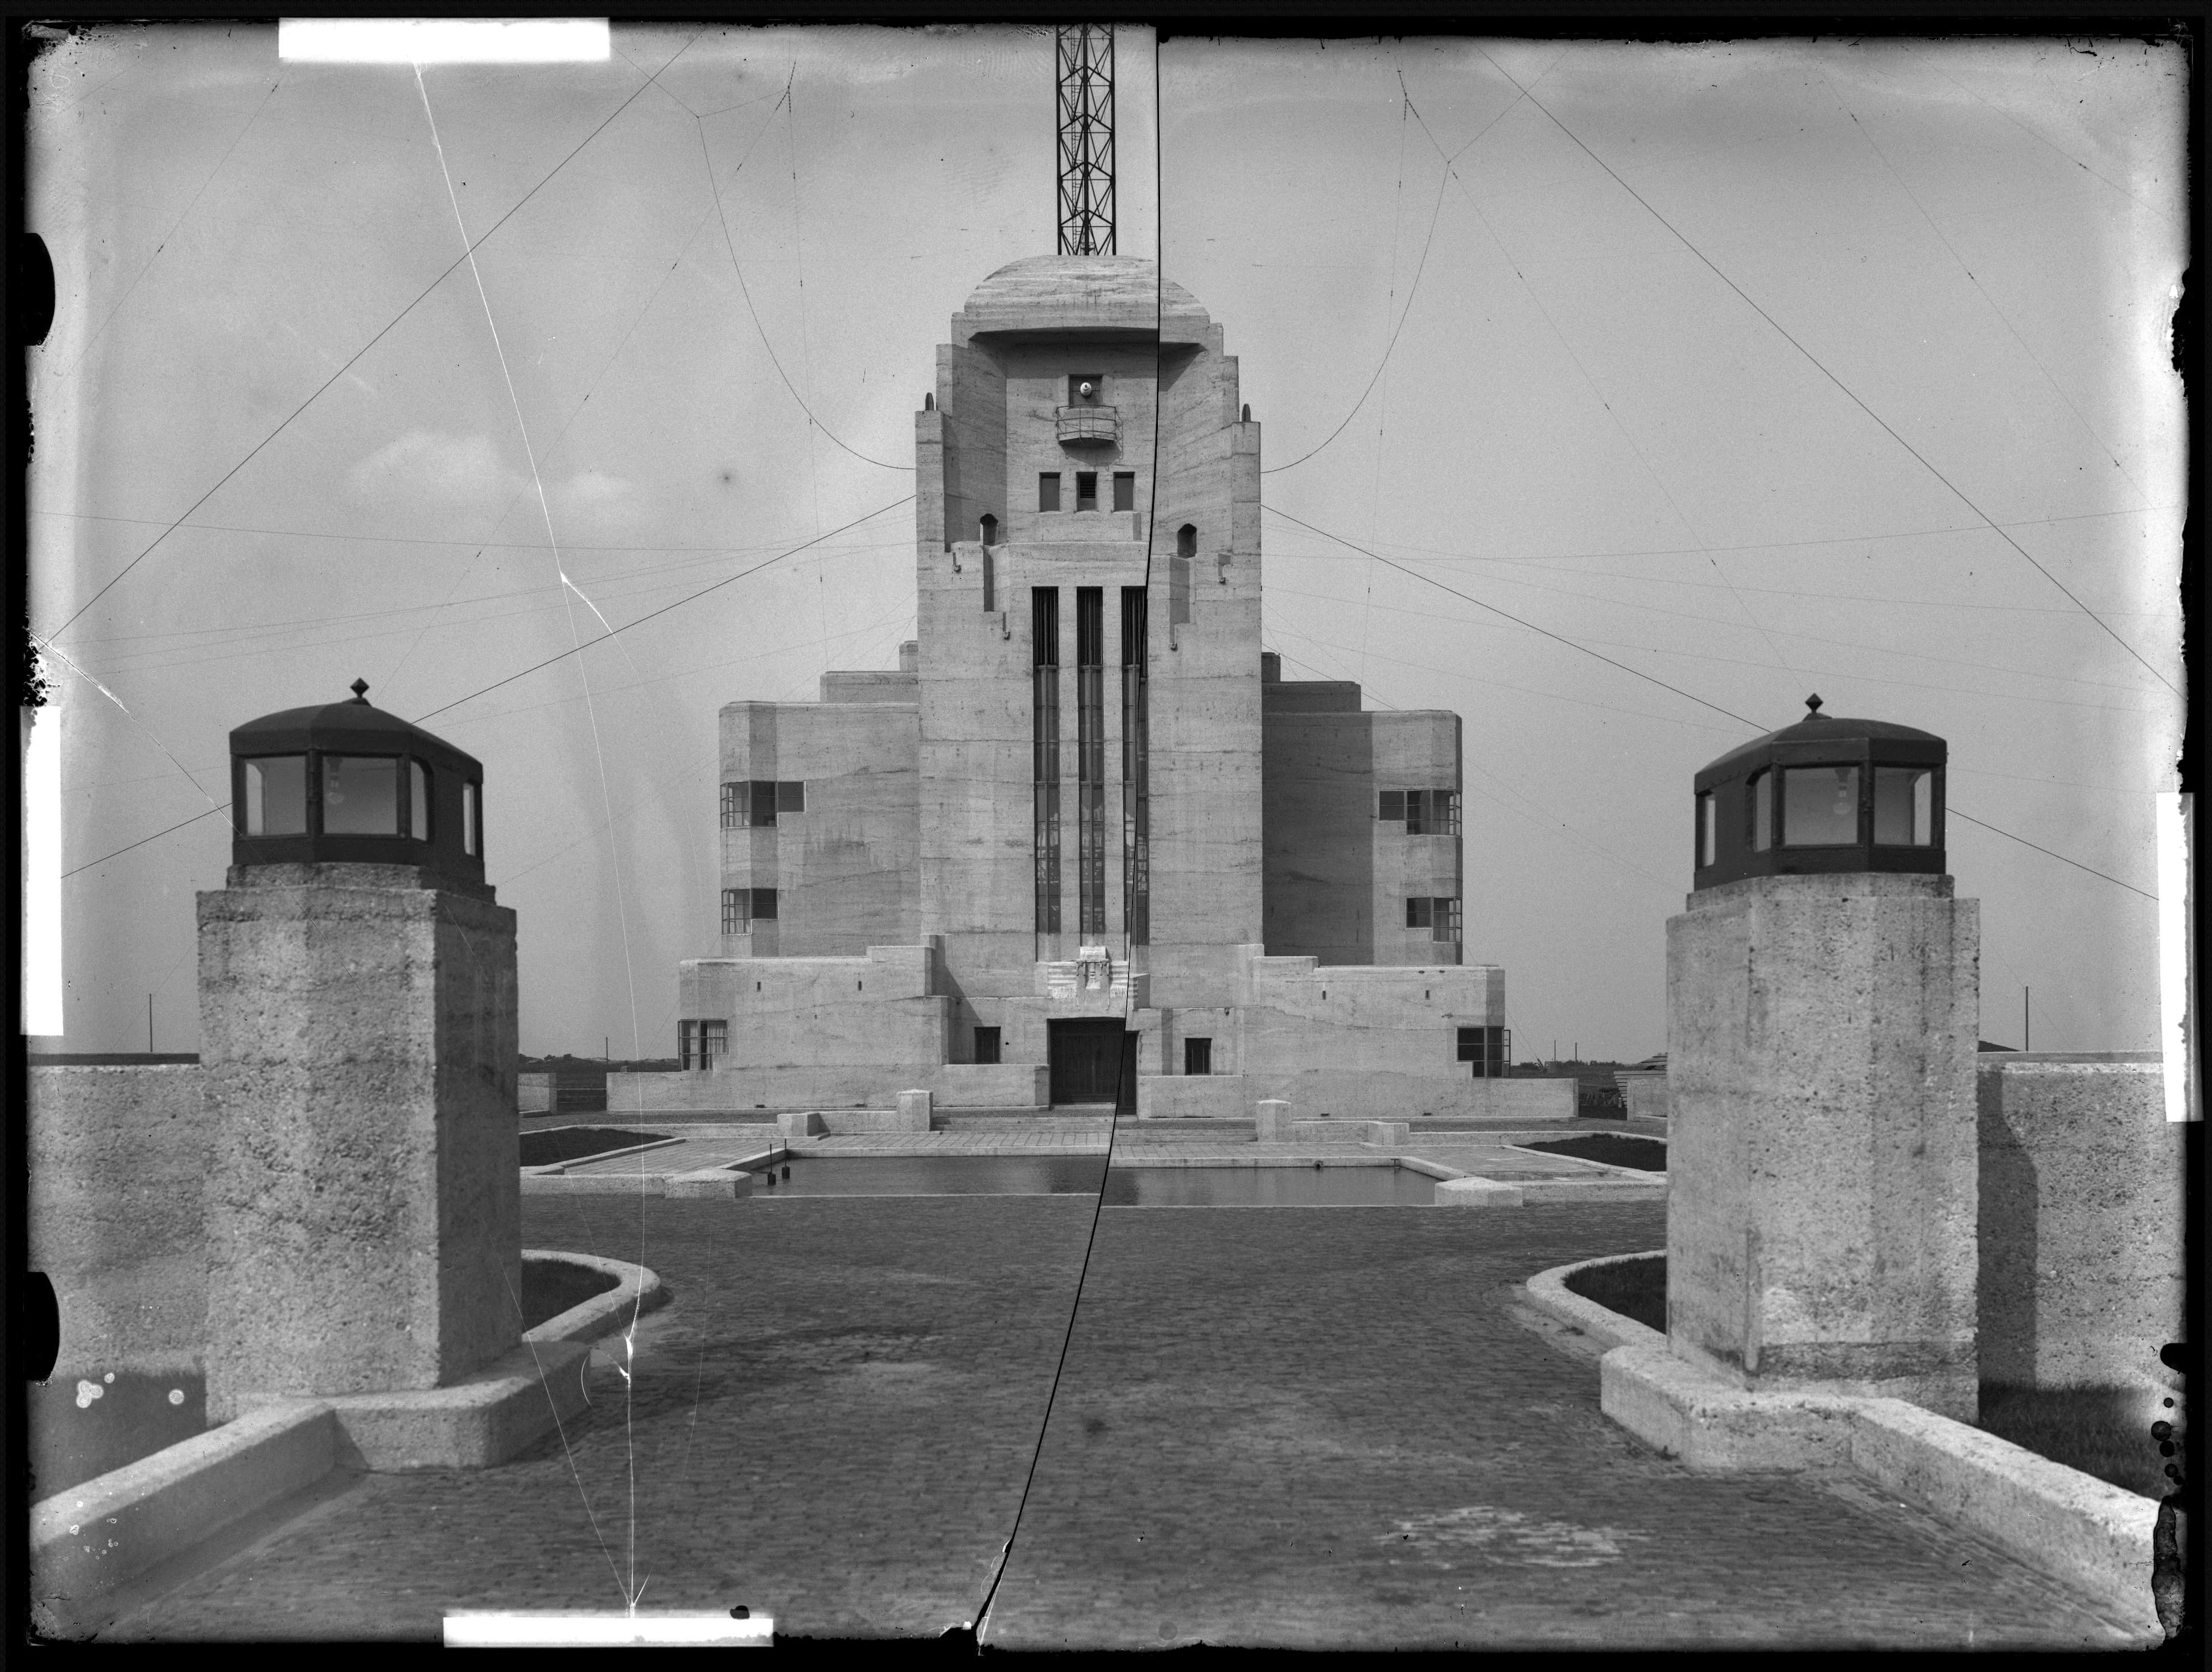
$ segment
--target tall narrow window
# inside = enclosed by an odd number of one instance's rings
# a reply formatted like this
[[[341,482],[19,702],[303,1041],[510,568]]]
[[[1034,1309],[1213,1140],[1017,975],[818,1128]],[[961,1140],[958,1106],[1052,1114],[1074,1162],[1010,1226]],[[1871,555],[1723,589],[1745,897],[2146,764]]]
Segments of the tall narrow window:
[[[721,891],[721,932],[727,936],[746,933],[750,927],[747,897],[749,891],[741,889],[726,889]]]
[[[1170,561],[1170,619],[1171,626],[1186,623],[1191,620],[1191,566],[1195,555],[1197,532],[1194,525],[1185,524],[1178,532],[1176,554]]]
[[[1059,933],[1061,920],[1060,866],[1060,735],[1058,587],[1038,587],[1032,590],[1033,675],[1035,921],[1037,933]]]
[[[1416,789],[1406,791],[1407,827],[1408,835],[1428,833],[1432,828],[1427,818],[1427,792]]]
[[[727,1055],[727,1020],[708,1019],[701,1022],[700,1066],[702,1069],[711,1069],[716,1062]]]
[[[752,781],[750,786],[750,824],[754,826],[771,826],[777,823],[778,788],[775,781]]]
[[[725,782],[720,786],[720,824],[722,829],[739,828],[744,822],[745,798],[748,793],[743,782]]]
[[[1773,775],[1770,769],[1755,774],[1750,781],[1751,830],[1750,845],[1753,852],[1764,852],[1771,848],[1773,839]]]
[[[1699,868],[1711,866],[1717,860],[1717,803],[1714,796],[1708,791],[1696,795],[1696,864]]]
[[[987,513],[980,518],[979,529],[980,544],[988,548],[995,544],[999,520],[993,514]]]
[[[409,763],[409,835],[415,841],[429,841],[431,833],[430,781],[429,774],[422,762],[410,758]]]
[[[1061,504],[1060,474],[1057,472],[1040,473],[1038,508],[1040,512],[1059,512]]]
[[[1135,473],[1132,471],[1115,471],[1112,478],[1112,508],[1118,512],[1133,510],[1135,494]]]
[[[683,1070],[689,1071],[699,1067],[700,1045],[699,1042],[700,1023],[695,1019],[679,1019],[679,1061]]]
[[[473,781],[465,781],[462,787],[462,842],[464,854],[481,859],[483,845],[482,825],[482,800],[480,786]]]
[[[1148,842],[1149,803],[1146,628],[1149,595],[1143,587],[1129,587],[1121,592],[1122,802],[1124,813],[1124,916],[1126,933],[1132,945],[1149,945],[1149,906]]]
[[[1094,471],[1076,472],[1076,496],[1075,509],[1079,512],[1097,510],[1097,473]]]
[[[1103,588],[1079,587],[1076,593],[1078,656],[1079,752],[1079,930],[1084,936],[1104,935],[1106,926],[1104,889],[1104,774],[1103,703]]]

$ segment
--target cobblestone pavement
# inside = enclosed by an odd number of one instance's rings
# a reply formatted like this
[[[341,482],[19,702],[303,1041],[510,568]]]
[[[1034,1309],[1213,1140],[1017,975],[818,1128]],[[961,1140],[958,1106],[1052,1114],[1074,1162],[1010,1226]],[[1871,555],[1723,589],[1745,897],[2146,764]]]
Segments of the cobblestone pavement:
[[[1698,1476],[1646,1450],[1598,1413],[1596,1368],[1513,1321],[1506,1286],[1549,1265],[1662,1244],[1665,1209],[1656,1204],[1454,1213],[1396,1208],[1105,1211],[1059,1403],[985,1640],[1011,1645],[1233,1643],[1383,1645],[2113,1645],[2118,1631],[2003,1555],[1849,1480]],[[623,1574],[645,1580],[645,1606],[756,1608],[792,1635],[936,1634],[975,1618],[1015,1517],[1093,1213],[1090,1197],[805,1199],[777,1203],[526,1198],[525,1242],[641,1261],[663,1274],[677,1299],[638,1326],[630,1402],[604,1343],[583,1419],[501,1468],[366,1477],[334,1500],[117,1623],[117,1639],[434,1638],[444,1609],[620,1605]]]

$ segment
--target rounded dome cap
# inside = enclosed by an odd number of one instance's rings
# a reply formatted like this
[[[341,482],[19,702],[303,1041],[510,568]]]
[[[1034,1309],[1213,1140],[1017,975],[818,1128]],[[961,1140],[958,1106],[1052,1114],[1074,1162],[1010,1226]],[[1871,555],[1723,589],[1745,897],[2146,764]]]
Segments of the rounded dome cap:
[[[1156,262],[1141,257],[1048,255],[1023,258],[1000,268],[979,284],[953,320],[957,338],[997,332],[1158,331],[1164,341],[1204,344],[1212,324],[1205,310],[1184,288],[1160,277]]]

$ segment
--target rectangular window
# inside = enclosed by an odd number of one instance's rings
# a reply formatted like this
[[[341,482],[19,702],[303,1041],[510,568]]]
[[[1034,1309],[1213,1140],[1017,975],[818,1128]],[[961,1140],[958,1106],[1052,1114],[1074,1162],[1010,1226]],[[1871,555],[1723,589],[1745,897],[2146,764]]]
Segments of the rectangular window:
[[[775,786],[775,805],[778,813],[802,813],[805,811],[805,785],[803,781],[779,781]]]
[[[1117,512],[1134,510],[1136,477],[1134,471],[1115,471],[1112,478],[1112,508]]]
[[[1040,473],[1038,510],[1043,513],[1059,512],[1061,506],[1061,477],[1059,472]]]
[[[398,835],[400,831],[398,818],[398,762],[397,757],[322,756],[323,830],[325,834]]]
[[[1773,828],[1772,772],[1761,770],[1750,780],[1751,824],[1750,845],[1753,852],[1766,852],[1772,847]]]
[[[741,889],[726,889],[721,891],[721,933],[727,936],[748,932],[750,914],[747,896],[750,891]]]
[[[1431,791],[1432,815],[1436,819],[1437,833],[1457,835],[1461,832],[1460,811],[1460,793],[1455,790]]]
[[[777,785],[774,781],[752,781],[749,786],[749,823],[754,827],[770,826],[775,824],[778,803]]]
[[[1386,790],[1379,793],[1380,811],[1377,817],[1385,821],[1402,821],[1407,816],[1407,795],[1403,790],[1391,791]]]
[[[681,1019],[679,1023],[679,1061],[683,1070],[690,1071],[698,1067],[700,1046],[699,1035],[700,1023],[692,1019]]]
[[[1433,923],[1433,898],[1423,897],[1409,897],[1407,900],[1406,926],[1409,928],[1431,928]]]
[[[724,782],[720,787],[720,824],[722,829],[739,828],[743,824],[748,791],[744,782]]]
[[[1457,1029],[1457,1061],[1472,1065],[1473,1078],[1504,1078],[1507,1071],[1510,1036],[1504,1028],[1461,1027]]]
[[[976,1026],[974,1030],[974,1061],[979,1065],[996,1065],[1001,1061],[1001,1031],[998,1026]]]
[[[723,1060],[727,1055],[727,1023],[724,1020],[704,1020],[700,1025],[700,1066],[702,1069],[711,1069],[718,1061]]]
[[[778,918],[778,897],[776,889],[756,887],[749,891],[750,898],[750,918],[756,921],[763,920],[773,921]]]
[[[430,775],[422,762],[411,758],[409,762],[409,821],[410,838],[419,842],[429,841],[431,834]]]
[[[1853,846],[1858,841],[1859,769],[1854,765],[1790,768],[1784,769],[1783,846],[1793,848]]]
[[[252,836],[302,835],[307,831],[307,758],[303,754],[246,759],[243,763],[244,790],[243,834]]]
[[[1097,473],[1094,471],[1076,472],[1076,496],[1075,509],[1079,512],[1097,510]]]
[[[1103,588],[1077,587],[1077,691],[1079,708],[1079,930],[1084,935],[1103,935],[1106,928],[1104,896],[1104,759],[1103,706]]]
[[[1032,589],[1033,674],[1033,838],[1035,932],[1059,933],[1061,924],[1060,863],[1060,753],[1058,587],[1040,587]]]
[[[1169,559],[1169,595],[1170,626],[1188,623],[1191,619],[1191,556],[1179,552]]]
[[[1457,943],[1462,939],[1461,920],[1461,903],[1457,897],[1439,897],[1432,901],[1432,939],[1443,943]]]
[[[1184,1074],[1188,1075],[1211,1075],[1212,1071],[1211,1037],[1195,1037],[1184,1040]]]
[[[483,848],[481,786],[473,781],[465,781],[462,787],[462,843],[465,854],[481,858]]]
[[[1875,766],[1874,769],[1874,841],[1876,845],[1923,847],[1933,846],[1935,772],[1933,768]]]
[[[1696,795],[1696,866],[1702,868],[1712,866],[1717,860],[1717,803],[1714,796],[1708,791]]]

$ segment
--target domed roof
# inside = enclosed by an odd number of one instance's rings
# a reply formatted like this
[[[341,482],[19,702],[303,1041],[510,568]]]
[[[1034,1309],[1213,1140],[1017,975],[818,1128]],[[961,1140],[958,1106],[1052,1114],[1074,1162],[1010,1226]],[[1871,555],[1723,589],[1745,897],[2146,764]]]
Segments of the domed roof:
[[[236,757],[313,750],[326,751],[354,751],[366,754],[413,752],[452,766],[480,770],[480,763],[440,738],[394,714],[372,707],[366,699],[366,682],[356,681],[354,699],[277,712],[246,722],[230,733],[230,751]]]
[[[1728,769],[1755,755],[1763,756],[1778,745],[1863,745],[1854,752],[1863,755],[1865,743],[1873,742],[1931,745],[1939,751],[1946,749],[1945,739],[1924,731],[1892,722],[1828,715],[1819,711],[1820,699],[1816,696],[1808,699],[1808,715],[1796,723],[1738,746],[1705,765],[1697,775],[1701,783],[1708,775],[1732,775]]]
[[[999,269],[977,287],[954,319],[955,335],[963,339],[982,333],[1093,331],[1159,331],[1163,341],[1203,344],[1213,325],[1203,307],[1182,286],[1159,277],[1157,263],[1141,257],[1047,255],[1023,258]]]

